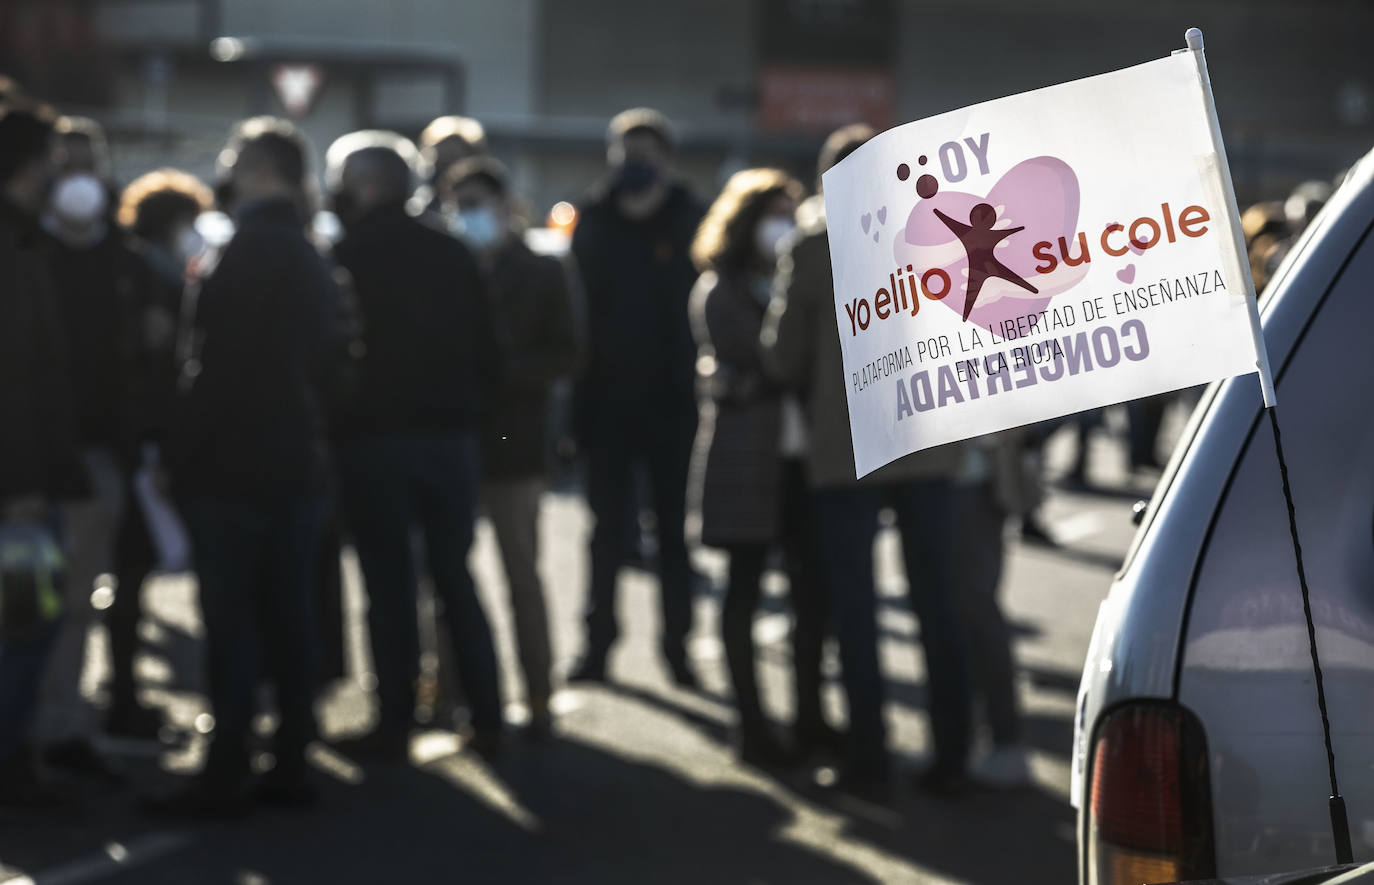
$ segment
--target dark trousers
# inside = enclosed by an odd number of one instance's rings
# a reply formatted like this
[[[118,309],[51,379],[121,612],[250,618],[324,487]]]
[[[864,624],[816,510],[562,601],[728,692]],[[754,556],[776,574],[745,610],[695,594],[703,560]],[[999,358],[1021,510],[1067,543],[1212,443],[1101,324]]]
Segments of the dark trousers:
[[[1157,453],[1157,443],[1166,407],[1172,398],[1167,395],[1159,395],[1130,401],[1126,403],[1130,462],[1132,467],[1153,466],[1159,464],[1159,457]]]
[[[115,557],[116,594],[104,618],[108,634],[111,671],[110,694],[112,711],[127,710],[137,704],[133,662],[139,646],[138,626],[142,616],[142,590],[147,577],[157,567],[157,558],[142,509],[138,504],[130,481],[126,498],[130,503],[123,513],[116,540]]]
[[[789,594],[794,617],[793,650],[796,730],[799,735],[817,735],[823,724],[821,705],[821,661],[828,609],[804,469],[800,462],[788,462],[783,470],[781,534],[778,540],[789,582]],[[722,639],[741,724],[746,739],[761,732],[766,725],[760,702],[755,666],[756,652],[753,636],[753,624],[761,593],[760,583],[771,544],[742,544],[729,547],[729,585],[722,610]]]
[[[47,659],[57,637],[60,621],[56,621],[35,630],[31,635],[0,642],[0,774],[9,771],[12,767],[24,764],[23,751],[27,746],[37,707],[39,684]]]
[[[982,704],[994,744],[998,746],[1015,745],[1021,738],[1010,630],[998,600],[998,591],[1003,568],[1005,513],[995,498],[994,490],[988,482],[954,486],[951,510],[953,559],[957,564],[954,573],[954,591],[967,635],[974,692]]]
[[[949,481],[940,478],[885,486],[816,490],[814,498],[849,711],[850,726],[849,767],[857,777],[886,777],[889,767],[883,709],[885,689],[879,663],[873,552],[879,510],[886,504],[895,507],[912,607],[919,619],[929,694],[929,713],[934,740],[935,767],[962,772],[967,760],[970,722],[968,665],[965,637],[953,596]]]
[[[316,495],[306,494],[263,500],[201,495],[185,501],[183,510],[192,541],[207,642],[210,699],[216,726],[205,769],[205,778],[223,787],[235,788],[249,777],[251,726],[262,664],[275,689],[280,721],[274,742],[278,772],[288,777],[304,775],[306,746],[318,733],[313,708],[318,635],[312,605],[314,559],[322,504]]]
[[[661,638],[663,652],[670,661],[681,663],[686,661],[685,641],[692,623],[691,575],[685,536],[686,486],[691,447],[695,432],[695,413],[640,413],[627,409],[619,416],[602,416],[594,436],[586,441],[587,499],[596,521],[590,548],[591,572],[586,614],[588,658],[603,661],[619,632],[616,614],[616,583],[626,556],[627,523],[633,512],[633,467],[640,462],[647,466],[657,521],[663,634]]]
[[[369,598],[368,619],[380,706],[380,729],[395,734],[406,733],[413,721],[419,654],[417,607],[417,569],[411,531],[418,527],[423,536],[428,567],[450,631],[460,682],[470,705],[475,730],[499,730],[502,720],[498,669],[491,631],[466,562],[474,537],[478,473],[478,447],[473,435],[462,433],[378,437],[351,441],[339,447],[338,457],[345,516],[357,550]]]

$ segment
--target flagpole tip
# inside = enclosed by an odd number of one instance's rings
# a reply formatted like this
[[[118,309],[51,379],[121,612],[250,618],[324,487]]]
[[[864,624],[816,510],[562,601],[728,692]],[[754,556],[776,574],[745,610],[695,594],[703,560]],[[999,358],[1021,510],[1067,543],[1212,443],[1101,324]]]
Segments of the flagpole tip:
[[[1203,49],[1203,35],[1199,28],[1194,27],[1187,30],[1185,34],[1186,45],[1189,50],[1200,51]]]

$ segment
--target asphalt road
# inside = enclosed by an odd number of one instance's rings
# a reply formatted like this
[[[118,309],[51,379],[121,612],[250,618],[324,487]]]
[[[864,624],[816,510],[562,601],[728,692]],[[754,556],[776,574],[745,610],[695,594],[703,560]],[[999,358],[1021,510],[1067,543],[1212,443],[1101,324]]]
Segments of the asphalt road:
[[[83,807],[58,819],[13,822],[0,827],[0,883],[311,883],[360,882],[571,883],[1067,883],[1075,879],[1074,818],[1067,800],[1074,695],[1097,607],[1131,538],[1130,505],[1150,491],[1151,477],[1127,477],[1119,430],[1100,433],[1094,441],[1093,492],[1053,491],[1045,512],[1064,545],[1056,550],[1012,544],[1004,585],[1004,604],[1014,625],[1027,739],[1033,753],[1034,788],[1005,794],[983,793],[943,802],[902,789],[891,808],[825,799],[804,775],[776,779],[734,763],[730,748],[731,711],[717,629],[718,595],[700,595],[692,654],[705,690],[691,694],[671,687],[656,656],[656,581],[644,572],[625,570],[620,595],[625,636],[611,660],[615,686],[565,689],[557,696],[558,738],[548,743],[513,742],[509,753],[492,766],[461,750],[452,735],[437,730],[416,737],[410,767],[362,768],[322,746],[313,756],[324,788],[319,809],[306,813],[264,812],[242,823],[170,826],[137,815],[136,791],[167,785],[198,761],[200,740],[161,758],[124,754],[135,787],[82,787]],[[198,687],[199,629],[191,580],[162,578],[146,590],[154,618],[144,627],[152,650],[139,661],[147,700],[164,705],[178,725],[192,733],[205,706]],[[895,535],[886,530],[879,540],[883,661],[890,674],[890,732],[904,767],[918,770],[928,745],[915,620],[906,604]],[[590,517],[578,498],[551,494],[545,505],[542,567],[551,601],[556,659],[565,667],[577,653]],[[783,598],[769,596],[755,631],[763,646],[765,701],[773,715],[786,719],[788,619]],[[482,526],[473,562],[496,631],[511,698],[519,700],[502,579],[489,530]],[[358,678],[341,685],[320,707],[327,736],[359,730],[372,714]],[[356,564],[346,556],[353,672],[365,672]],[[97,633],[86,678],[97,693],[104,644]],[[714,579],[723,576],[723,559],[703,550],[696,563]],[[1061,467],[1072,443],[1056,439],[1050,462]]]

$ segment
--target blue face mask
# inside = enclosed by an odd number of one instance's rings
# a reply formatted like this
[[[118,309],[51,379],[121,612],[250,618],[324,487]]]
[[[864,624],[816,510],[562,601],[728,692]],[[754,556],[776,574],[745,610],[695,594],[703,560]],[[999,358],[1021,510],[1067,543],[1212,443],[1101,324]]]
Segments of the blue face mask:
[[[621,190],[630,194],[642,193],[652,187],[659,177],[659,170],[655,165],[643,161],[630,159],[624,162],[618,171],[617,182]]]
[[[505,233],[495,211],[489,207],[484,206],[459,212],[454,227],[454,232],[474,249],[485,250],[497,244]]]

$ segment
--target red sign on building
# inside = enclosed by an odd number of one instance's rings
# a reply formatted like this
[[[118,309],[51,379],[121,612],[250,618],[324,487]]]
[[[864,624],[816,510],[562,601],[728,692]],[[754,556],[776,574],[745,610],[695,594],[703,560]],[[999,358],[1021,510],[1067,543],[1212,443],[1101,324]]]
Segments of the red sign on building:
[[[761,128],[767,130],[803,130],[826,131],[854,122],[865,122],[880,130],[888,127],[895,117],[895,86],[892,75],[885,69],[791,65],[768,65],[761,69],[758,81],[758,121]]]

